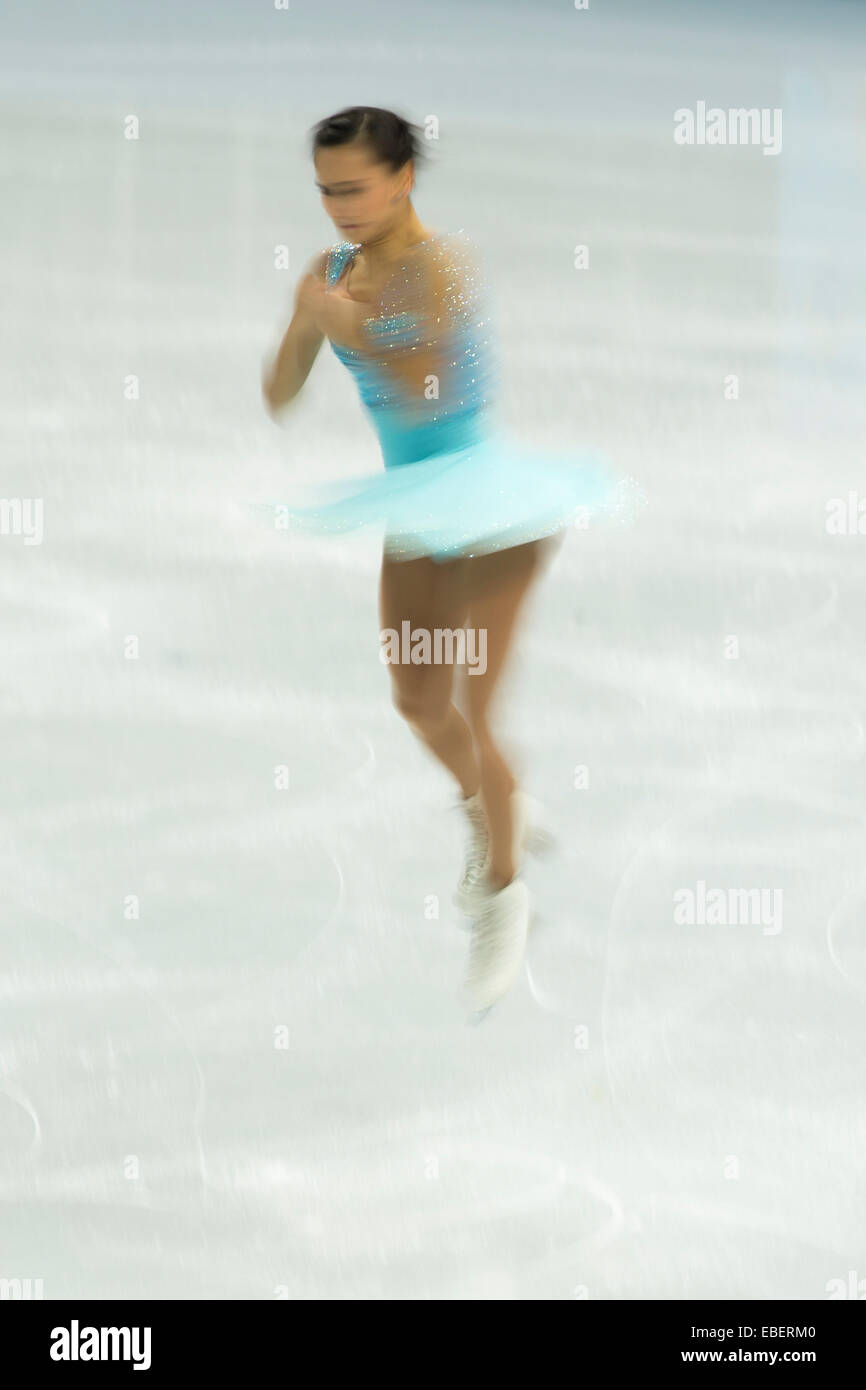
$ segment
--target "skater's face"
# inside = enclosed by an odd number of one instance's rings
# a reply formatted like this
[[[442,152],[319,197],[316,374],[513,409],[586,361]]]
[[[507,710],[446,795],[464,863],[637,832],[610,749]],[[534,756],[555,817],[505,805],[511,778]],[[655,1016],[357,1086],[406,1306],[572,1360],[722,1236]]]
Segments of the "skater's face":
[[[376,163],[368,146],[355,142],[350,144],[317,150],[314,159],[317,186],[321,193],[323,207],[343,239],[358,243],[371,242],[387,232],[409,196],[413,182],[412,160],[395,172],[387,163]]]

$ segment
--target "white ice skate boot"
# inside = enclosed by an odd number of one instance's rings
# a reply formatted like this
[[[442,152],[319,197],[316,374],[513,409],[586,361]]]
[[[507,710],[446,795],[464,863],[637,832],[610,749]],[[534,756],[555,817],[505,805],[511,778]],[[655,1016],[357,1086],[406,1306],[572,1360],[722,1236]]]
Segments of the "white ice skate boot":
[[[489,834],[479,794],[460,803],[465,808],[473,826],[480,825],[468,848],[463,875],[454,897],[455,904],[470,917],[482,909],[490,892],[488,873],[489,861]],[[540,804],[518,787],[511,795],[514,826],[515,861],[519,862],[524,852],[540,855],[547,853],[557,842],[545,824],[545,813]],[[477,802],[477,809],[469,806]],[[471,818],[480,817],[478,822]]]
[[[489,843],[488,827],[480,792],[468,798],[462,799],[458,803],[467,818],[469,835],[466,849],[463,872],[454,896],[454,901],[464,912],[471,913],[483,894],[485,885]]]
[[[464,986],[464,1003],[474,1014],[476,1020],[506,994],[519,974],[523,960],[529,922],[529,900],[526,885],[521,879],[516,878],[502,888],[488,894],[473,927]]]

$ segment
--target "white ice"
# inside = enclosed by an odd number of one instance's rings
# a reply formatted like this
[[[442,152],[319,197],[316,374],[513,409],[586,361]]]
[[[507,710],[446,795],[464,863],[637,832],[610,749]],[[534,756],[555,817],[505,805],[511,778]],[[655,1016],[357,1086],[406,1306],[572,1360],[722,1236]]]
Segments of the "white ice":
[[[3,499],[43,499],[43,542],[0,535],[0,704],[4,734],[0,844],[0,1279],[42,1279],[45,1298],[818,1299],[866,1277],[864,1055],[866,864],[866,534],[829,534],[827,503],[864,494],[865,11],[855,5],[518,4],[181,6],[39,6],[8,18],[0,89],[3,111]],[[543,446],[593,443],[644,483],[650,507],[633,530],[574,532],[536,596],[502,715],[523,769],[559,834],[559,854],[526,871],[536,910],[523,978],[480,1027],[467,1027],[457,1000],[468,942],[449,903],[461,856],[450,785],[394,713],[377,653],[377,538],[293,542],[248,522],[245,501],[378,466],[377,448],[344,369],[324,348],[302,399],[277,426],[261,408],[259,373],[285,326],[297,271],[335,236],[318,203],[305,141],[313,121],[350,101],[370,101],[440,125],[415,206],[433,227],[464,227],[480,242],[497,300],[508,427]],[[783,150],[676,146],[672,112],[696,104],[783,110]],[[709,888],[782,890],[776,922],[676,924],[675,893]]]

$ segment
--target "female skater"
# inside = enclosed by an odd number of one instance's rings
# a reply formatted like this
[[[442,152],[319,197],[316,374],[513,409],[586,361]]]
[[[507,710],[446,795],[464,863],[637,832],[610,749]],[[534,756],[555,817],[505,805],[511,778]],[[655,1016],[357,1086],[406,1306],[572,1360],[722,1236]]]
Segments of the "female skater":
[[[318,188],[340,239],[311,261],[296,290],[293,318],[262,386],[266,403],[274,414],[299,394],[325,337],[356,379],[360,396],[379,436],[385,470],[372,478],[328,487],[312,507],[292,509],[295,523],[333,532],[384,521],[386,538],[379,585],[382,629],[435,632],[465,628],[486,631],[486,671],[463,677],[463,713],[456,706],[453,665],[390,664],[396,709],[458,783],[470,835],[456,901],[474,920],[465,986],[471,1006],[482,1014],[508,990],[521,967],[529,919],[527,888],[519,872],[528,831],[528,804],[492,730],[491,712],[523,605],[547,558],[553,537],[579,510],[609,509],[615,489],[605,469],[588,459],[548,457],[516,449],[490,422],[492,362],[483,287],[471,243],[462,231],[444,234],[422,224],[410,200],[416,164],[423,155],[419,134],[402,118],[381,108],[352,107],[322,121],[313,130],[312,149]]]

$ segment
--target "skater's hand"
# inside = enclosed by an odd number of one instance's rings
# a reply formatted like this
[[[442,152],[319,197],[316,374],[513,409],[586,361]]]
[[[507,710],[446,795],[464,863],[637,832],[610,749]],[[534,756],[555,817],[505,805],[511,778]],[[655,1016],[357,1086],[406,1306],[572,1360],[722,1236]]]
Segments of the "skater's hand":
[[[370,305],[348,297],[341,282],[329,287],[325,280],[308,273],[299,283],[296,298],[296,306],[308,315],[319,330],[337,344],[356,350],[363,350],[370,345],[363,329],[363,323],[370,310]]]
[[[335,342],[356,351],[363,351],[369,348],[370,344],[363,324],[371,311],[370,301],[360,301],[350,297],[345,290],[343,280],[339,282],[326,290],[322,314],[323,331]]]
[[[315,273],[308,271],[299,281],[296,290],[294,304],[295,310],[305,313],[319,326],[326,289],[326,281]]]
[[[274,360],[263,364],[262,392],[264,401],[271,414],[275,416],[279,410],[297,397],[304,385],[323,341],[323,333],[318,326],[316,306],[323,288],[324,256],[310,262],[307,272],[301,277],[295,292],[293,316]]]

